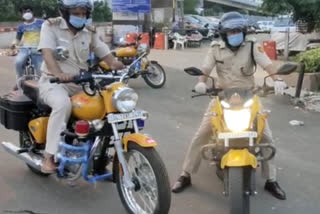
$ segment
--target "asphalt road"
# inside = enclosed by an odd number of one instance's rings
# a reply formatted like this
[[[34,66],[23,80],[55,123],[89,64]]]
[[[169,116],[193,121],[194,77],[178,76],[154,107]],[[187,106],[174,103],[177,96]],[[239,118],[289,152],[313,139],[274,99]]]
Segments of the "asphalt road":
[[[280,184],[286,190],[288,198],[286,201],[280,201],[275,199],[263,190],[264,180],[258,175],[258,195],[252,199],[251,208],[252,213],[267,214],[318,214],[320,209],[319,199],[320,195],[320,186],[319,182],[320,172],[319,159],[320,143],[319,128],[320,114],[312,113],[297,109],[291,106],[288,98],[272,96],[262,100],[266,108],[271,109],[270,123],[278,146],[277,163]],[[57,180],[54,176],[45,178],[35,175],[21,162],[0,149],[0,213],[8,213],[23,210],[30,210],[37,213],[54,214],[74,214],[103,213],[122,214],[126,213],[120,201],[114,184],[103,182],[94,186],[81,181],[74,187],[69,186],[66,182]],[[165,87],[157,90],[149,88],[141,79],[131,81],[130,85],[139,93],[139,107],[149,111],[150,117],[146,124],[145,132],[151,134],[159,143],[158,150],[164,160],[172,183],[176,179],[180,172],[185,153],[191,138],[199,125],[203,113],[209,101],[206,97],[194,99],[190,98],[190,91],[196,81],[193,77],[187,75],[173,67],[165,67],[168,81]],[[171,214],[211,214],[215,213],[228,214],[228,203],[222,194],[223,189],[222,184],[216,177],[214,172],[215,168],[209,166],[207,162],[203,162],[198,174],[193,177],[193,186],[185,192],[172,197]],[[0,93],[3,94],[11,88],[14,82],[14,77],[12,68],[13,58],[7,57],[0,57]],[[6,130],[1,125],[0,132],[0,141],[18,142],[17,133]],[[293,119],[305,121],[305,126],[291,127],[288,122]]]

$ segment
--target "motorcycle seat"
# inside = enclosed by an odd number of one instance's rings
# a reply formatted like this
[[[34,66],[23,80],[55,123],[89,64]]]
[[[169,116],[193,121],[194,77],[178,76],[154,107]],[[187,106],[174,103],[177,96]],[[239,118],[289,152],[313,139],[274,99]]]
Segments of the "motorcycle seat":
[[[43,103],[39,96],[39,85],[38,81],[34,80],[25,80],[21,82],[21,86],[23,91],[25,95],[31,99],[38,107],[40,109],[43,111],[47,111],[45,112],[51,111],[51,107]]]

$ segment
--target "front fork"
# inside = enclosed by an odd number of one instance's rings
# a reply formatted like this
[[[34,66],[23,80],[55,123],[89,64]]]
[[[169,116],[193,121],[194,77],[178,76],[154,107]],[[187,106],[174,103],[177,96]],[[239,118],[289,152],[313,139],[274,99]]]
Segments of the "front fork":
[[[119,135],[116,123],[111,123],[114,135],[114,141],[115,149],[117,153],[118,159],[121,165],[123,172],[123,179],[125,188],[133,189],[135,188],[135,184],[132,182],[132,178],[129,172],[128,168],[128,164],[124,156],[124,153],[123,144],[119,136]],[[135,119],[133,122],[135,133],[138,133],[139,131],[138,127],[137,122]]]

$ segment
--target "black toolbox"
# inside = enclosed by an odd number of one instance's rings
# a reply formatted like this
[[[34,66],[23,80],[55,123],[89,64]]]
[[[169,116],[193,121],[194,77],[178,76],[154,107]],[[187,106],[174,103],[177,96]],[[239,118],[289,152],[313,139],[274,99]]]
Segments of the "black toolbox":
[[[22,94],[18,91],[14,91],[0,97],[0,123],[6,127],[4,128],[11,129],[18,131],[24,131],[28,129],[28,124],[31,118],[31,110],[36,107],[35,106],[33,102],[26,96]]]

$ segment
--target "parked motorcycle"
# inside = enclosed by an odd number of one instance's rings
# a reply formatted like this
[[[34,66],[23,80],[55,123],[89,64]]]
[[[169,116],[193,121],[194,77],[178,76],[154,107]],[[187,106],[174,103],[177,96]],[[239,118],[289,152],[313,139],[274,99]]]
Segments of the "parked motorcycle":
[[[259,162],[272,159],[276,153],[276,149],[271,145],[261,143],[264,128],[268,113],[263,111],[258,97],[248,90],[237,88],[228,89],[223,91],[215,88],[213,83],[213,87],[205,94],[197,94],[192,97],[205,96],[209,96],[215,98],[215,104],[212,108],[212,114],[211,112],[214,142],[202,147],[201,152],[203,158],[210,161],[222,170],[222,177],[224,184],[224,195],[229,198],[231,214],[250,214],[250,196],[257,195],[255,176]],[[286,64],[277,71],[276,75],[284,75],[289,74],[295,70],[297,66],[294,64]],[[184,69],[189,75],[198,76],[204,75],[201,70],[192,67]],[[268,157],[262,156],[261,151],[263,149],[270,152]],[[210,78],[214,81],[212,77],[208,76]]]
[[[128,213],[135,214],[165,214],[169,212],[171,198],[169,181],[167,172],[163,162],[156,150],[157,142],[148,135],[140,133],[148,116],[146,111],[136,109],[138,96],[134,90],[128,87],[125,83],[131,76],[130,65],[118,75],[112,73],[104,74],[93,70],[88,71],[81,71],[79,76],[68,82],[82,85],[83,91],[71,97],[72,105],[72,115],[65,128],[61,133],[61,140],[56,158],[59,164],[56,174],[58,178],[66,180],[73,183],[81,178],[90,183],[95,183],[102,180],[111,179],[117,186],[120,198]],[[48,175],[41,172],[41,168],[46,140],[47,125],[51,109],[39,99],[37,82],[33,80],[22,81],[23,94],[13,93],[0,97],[0,122],[5,128],[17,131],[20,137],[19,146],[8,142],[2,142],[3,148],[8,152],[25,163],[34,173],[44,176]],[[53,78],[49,81],[53,84],[62,83],[59,79]],[[108,166],[112,167],[112,171],[107,169]]]
[[[141,44],[139,43],[143,36],[138,35],[135,42],[131,43],[125,43],[122,41],[123,44],[117,49],[113,53],[115,57],[125,65],[129,65],[139,57],[139,61],[134,65],[135,75],[131,76],[131,78],[137,78],[141,75],[145,81],[150,87],[155,88],[159,88],[163,87],[166,81],[166,74],[163,68],[158,62],[153,60],[149,60],[147,56],[148,56],[150,52],[150,47],[146,44]],[[102,70],[106,71],[111,71],[110,67],[102,61],[99,65]]]

